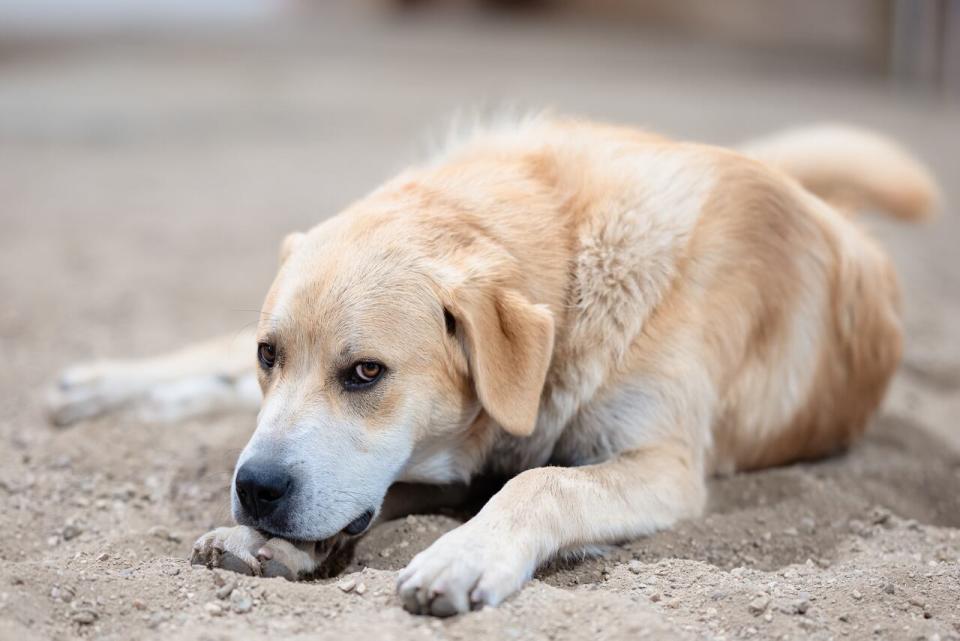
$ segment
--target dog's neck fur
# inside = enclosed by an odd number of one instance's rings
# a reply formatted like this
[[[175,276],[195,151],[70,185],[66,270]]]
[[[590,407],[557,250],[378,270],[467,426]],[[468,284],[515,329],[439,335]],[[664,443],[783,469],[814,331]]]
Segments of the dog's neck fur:
[[[524,438],[505,433],[488,418],[475,421],[448,455],[466,479],[479,471],[512,474],[555,461],[574,465],[605,457],[616,451],[616,439],[596,445],[590,435],[566,435],[579,413],[601,392],[612,368],[622,361],[644,326],[646,318],[672,287],[681,269],[671,244],[657,239],[689,234],[712,184],[708,173],[695,168],[688,151],[665,153],[655,148],[625,158],[621,146],[623,131],[591,132],[587,141],[581,140],[576,125],[553,133],[549,123],[541,123],[539,149],[486,139],[448,155],[444,163],[398,178],[395,185],[417,185],[431,202],[430,212],[436,212],[436,199],[466,193],[466,200],[446,204],[463,220],[463,211],[474,212],[471,224],[457,229],[455,253],[474,283],[496,282],[522,293],[532,303],[548,306],[555,320],[555,348],[542,393],[535,431]],[[648,185],[673,184],[668,193],[652,194]],[[530,221],[554,220],[550,229],[532,229]],[[596,320],[615,318],[616,332]],[[516,211],[540,210],[534,216],[517,216]],[[643,247],[663,248],[661,252],[638,253]],[[568,451],[595,453],[570,457]],[[634,310],[630,317],[621,317],[624,309]],[[657,138],[633,132],[654,142]],[[598,200],[595,191],[609,196]],[[436,228],[435,218],[425,227]],[[550,248],[565,248],[559,255]]]

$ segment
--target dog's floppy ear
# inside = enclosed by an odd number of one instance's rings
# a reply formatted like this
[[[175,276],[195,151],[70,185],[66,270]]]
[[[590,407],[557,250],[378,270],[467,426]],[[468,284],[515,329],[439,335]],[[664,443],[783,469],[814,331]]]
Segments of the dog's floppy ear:
[[[282,265],[286,262],[287,258],[301,245],[305,237],[305,234],[301,232],[295,232],[287,235],[283,240],[281,244],[279,256],[279,264]]]
[[[545,306],[531,304],[524,296],[514,290],[501,288],[464,290],[456,293],[450,310],[459,324],[466,344],[471,372],[480,402],[489,415],[509,433],[518,436],[529,436],[535,428],[541,394],[552,353],[554,338],[554,318]]]

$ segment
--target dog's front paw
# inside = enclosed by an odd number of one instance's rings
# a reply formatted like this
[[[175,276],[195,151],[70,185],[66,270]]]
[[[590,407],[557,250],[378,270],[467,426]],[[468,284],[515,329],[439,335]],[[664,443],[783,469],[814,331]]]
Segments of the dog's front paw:
[[[191,559],[192,565],[205,565],[211,568],[221,568],[247,575],[262,575],[262,568],[256,554],[267,541],[267,537],[255,529],[245,526],[218,528],[201,536],[194,544]]]
[[[311,575],[318,567],[315,543],[295,543],[279,538],[268,538],[260,532],[248,526],[219,527],[201,537],[194,543],[191,559],[191,564],[224,569],[242,574],[271,577],[282,577],[292,581]]]
[[[398,592],[405,609],[413,613],[445,617],[490,605],[496,605],[520,588],[532,576],[533,561],[525,558],[513,541],[504,540],[478,524],[468,523],[446,534],[426,550],[417,555],[398,577]]]

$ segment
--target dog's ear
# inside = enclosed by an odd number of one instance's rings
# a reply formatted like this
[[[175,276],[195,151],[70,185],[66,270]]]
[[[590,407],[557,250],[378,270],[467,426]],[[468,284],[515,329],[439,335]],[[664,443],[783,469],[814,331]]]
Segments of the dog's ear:
[[[305,234],[301,232],[295,232],[287,235],[283,240],[281,244],[279,256],[279,264],[283,265],[291,254],[301,245],[305,237]]]
[[[470,369],[480,402],[489,415],[509,433],[518,436],[529,436],[535,428],[540,399],[552,353],[554,338],[554,321],[552,313],[544,306],[532,304],[515,290],[495,288],[491,290],[478,289],[458,292],[450,310],[459,326],[467,349]]]

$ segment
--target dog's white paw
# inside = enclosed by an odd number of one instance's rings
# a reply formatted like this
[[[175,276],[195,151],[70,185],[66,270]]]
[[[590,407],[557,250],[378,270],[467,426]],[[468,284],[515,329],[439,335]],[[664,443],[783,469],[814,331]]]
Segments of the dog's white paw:
[[[519,589],[532,575],[534,563],[519,552],[519,547],[491,533],[489,529],[471,522],[447,533],[426,550],[417,555],[398,577],[398,592],[405,609],[413,613],[445,617],[490,605],[494,606]]]
[[[248,575],[262,575],[261,563],[257,558],[257,552],[267,542],[267,537],[255,529],[245,526],[219,527],[201,536],[194,544],[190,564],[221,568]]]
[[[201,537],[194,543],[191,559],[192,564],[224,569],[243,574],[270,577],[281,577],[294,581],[312,574],[318,567],[318,559],[315,551],[316,543],[295,543],[279,538],[268,538],[260,532],[247,526],[219,527]]]

